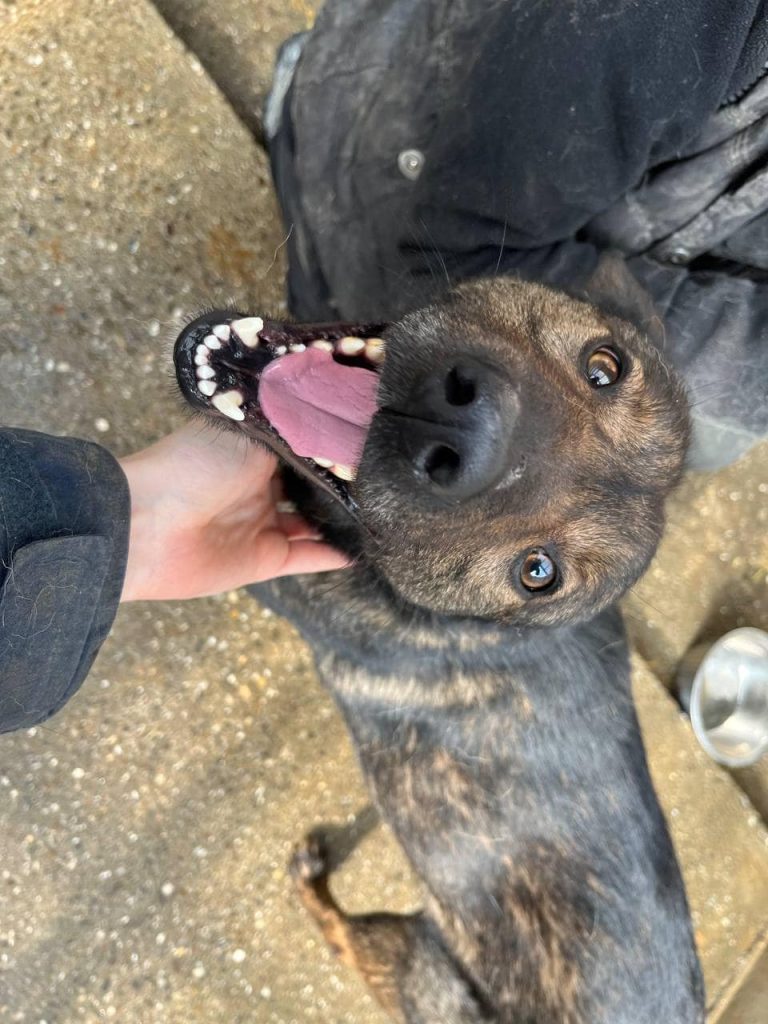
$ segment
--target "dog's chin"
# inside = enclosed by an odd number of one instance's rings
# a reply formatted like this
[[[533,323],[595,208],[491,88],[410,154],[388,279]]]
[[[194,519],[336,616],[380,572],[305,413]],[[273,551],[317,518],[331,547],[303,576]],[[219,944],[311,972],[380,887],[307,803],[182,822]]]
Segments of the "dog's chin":
[[[365,582],[366,594],[385,593],[391,609],[398,608],[409,622],[432,623],[471,622],[482,628],[488,625],[526,629],[566,626],[589,620],[618,599],[642,575],[651,556],[648,548],[631,563],[626,563],[601,581],[600,586],[587,586],[566,596],[556,593],[547,598],[524,602],[508,600],[495,587],[491,592],[456,573],[446,575],[442,567],[444,553],[437,544],[432,548],[425,544],[410,549],[405,538],[419,529],[418,517],[404,510],[398,520],[400,528],[393,535],[366,528],[364,511],[359,519],[349,516],[336,500],[305,477],[286,467],[283,473],[284,494],[322,534],[325,540],[347,555]]]

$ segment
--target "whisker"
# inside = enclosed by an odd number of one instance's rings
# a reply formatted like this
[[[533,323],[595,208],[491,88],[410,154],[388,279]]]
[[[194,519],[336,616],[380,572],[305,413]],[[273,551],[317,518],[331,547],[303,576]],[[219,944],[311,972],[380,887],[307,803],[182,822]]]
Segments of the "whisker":
[[[710,395],[693,402],[688,403],[691,409],[696,408],[710,402],[714,401],[732,394],[733,393],[731,389],[727,389],[719,392],[713,395]]]
[[[635,589],[636,585],[627,591],[627,596],[632,595],[658,615],[663,617],[664,613],[658,608],[657,608],[649,601],[645,598]]]
[[[687,389],[689,395],[696,395],[702,390],[714,387],[721,386],[722,382],[723,381],[718,380],[714,381],[708,381],[702,382],[692,387],[689,385]]]
[[[275,249],[271,263],[267,267],[261,275],[261,280],[264,280],[274,267],[277,261],[280,250],[287,244],[291,237],[294,229],[294,225],[292,222],[285,237],[278,245]]]
[[[447,270],[447,266],[441,252],[440,251],[430,230],[423,218],[419,218],[419,222],[428,236],[433,246],[431,252],[433,252],[442,268],[447,284],[449,288],[453,287],[450,277]]]
[[[502,237],[497,262],[494,273],[494,276],[498,274],[504,250],[507,230],[508,223],[508,219],[505,217]]]

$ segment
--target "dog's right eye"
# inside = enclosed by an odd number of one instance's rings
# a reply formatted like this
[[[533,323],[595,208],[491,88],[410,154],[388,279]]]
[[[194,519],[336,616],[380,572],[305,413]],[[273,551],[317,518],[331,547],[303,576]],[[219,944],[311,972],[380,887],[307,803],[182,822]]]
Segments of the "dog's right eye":
[[[558,574],[556,564],[543,548],[535,548],[526,555],[520,567],[520,582],[527,591],[534,593],[541,593],[551,588],[557,580]]]
[[[601,346],[591,353],[587,361],[586,374],[588,381],[593,388],[599,388],[615,384],[621,375],[622,365],[619,355],[610,346]]]

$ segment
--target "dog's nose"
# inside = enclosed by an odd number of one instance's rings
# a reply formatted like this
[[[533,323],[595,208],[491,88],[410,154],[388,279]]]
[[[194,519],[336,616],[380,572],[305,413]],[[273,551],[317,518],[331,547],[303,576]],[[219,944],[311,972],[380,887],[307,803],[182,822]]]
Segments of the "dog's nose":
[[[421,490],[439,497],[457,501],[471,497],[493,486],[509,469],[512,441],[519,412],[519,402],[510,383],[490,367],[478,362],[464,359],[444,369],[432,372],[413,389],[407,401],[390,410],[395,416],[400,451],[409,459]]]

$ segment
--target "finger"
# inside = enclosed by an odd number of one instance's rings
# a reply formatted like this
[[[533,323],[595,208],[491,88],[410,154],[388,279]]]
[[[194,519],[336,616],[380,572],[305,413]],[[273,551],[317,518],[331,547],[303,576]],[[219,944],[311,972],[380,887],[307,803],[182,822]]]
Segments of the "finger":
[[[177,453],[180,448],[218,475],[229,471],[254,473],[267,479],[274,473],[277,463],[277,457],[263,445],[252,442],[249,438],[232,431],[223,430],[211,424],[201,424],[197,421],[192,421],[164,439],[162,443],[170,446],[171,453]]]
[[[282,576],[304,573],[322,572],[344,568],[350,564],[350,560],[340,552],[325,543],[307,539],[289,540],[280,530],[266,530],[259,537],[258,542],[247,552],[240,552],[235,564],[218,564],[215,583],[208,592],[215,592],[252,583],[264,582]]]
[[[270,490],[273,502],[277,505],[286,501],[284,493],[284,486],[280,473],[275,473],[270,480]]]
[[[277,522],[280,530],[291,540],[298,540],[302,539],[313,540],[320,540],[322,536],[319,530],[315,527],[311,525],[298,514],[291,512],[282,512],[278,511],[277,518]]]
[[[290,575],[304,573],[314,573],[331,571],[348,567],[353,563],[350,558],[329,545],[321,542],[300,539],[290,542],[288,556],[282,568],[276,575]]]

